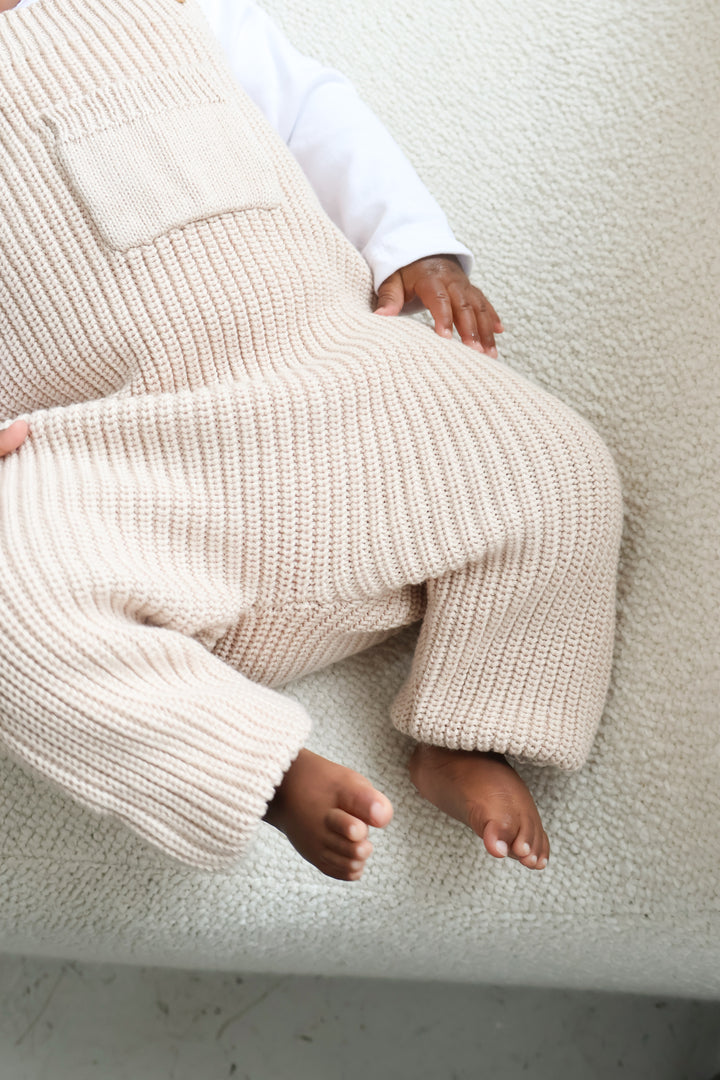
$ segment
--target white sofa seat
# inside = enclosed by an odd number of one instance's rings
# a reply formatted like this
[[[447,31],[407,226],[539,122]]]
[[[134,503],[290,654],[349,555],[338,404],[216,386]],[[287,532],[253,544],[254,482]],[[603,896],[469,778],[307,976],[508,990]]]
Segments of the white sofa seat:
[[[541,873],[489,857],[471,832],[422,801],[406,775],[411,742],[390,727],[387,710],[408,669],[417,627],[286,689],[317,718],[309,747],[366,774],[395,804],[395,820],[375,841],[375,852],[360,883],[337,883],[303,862],[280,834],[263,824],[247,859],[229,873],[201,873],[172,862],[111,820],[94,817],[8,759],[0,760],[0,950],[71,958],[216,969],[418,977],[720,997],[720,795],[718,482],[720,427],[720,224],[718,188],[720,22],[711,4],[576,4],[569,1],[409,3],[267,0],[266,7],[300,48],[345,71],[395,134],[479,261],[475,279],[503,318],[500,357],[587,415],[611,446],[622,475],[626,507],[613,686],[589,765],[574,775],[524,767],[553,846],[550,865]]]

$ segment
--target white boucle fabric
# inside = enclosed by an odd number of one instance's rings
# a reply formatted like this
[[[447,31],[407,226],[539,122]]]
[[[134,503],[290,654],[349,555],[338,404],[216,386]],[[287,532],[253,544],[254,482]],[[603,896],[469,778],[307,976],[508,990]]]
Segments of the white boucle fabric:
[[[479,253],[477,277],[508,327],[499,344],[505,361],[588,416],[609,444],[620,467],[627,509],[613,682],[602,723],[587,765],[574,775],[524,765],[552,842],[552,861],[541,875],[489,858],[470,832],[424,803],[409,783],[404,763],[412,742],[387,724],[388,707],[410,670],[416,628],[284,688],[314,719],[308,746],[365,773],[393,800],[392,827],[374,836],[375,851],[361,883],[345,884],[324,879],[269,827],[262,829],[241,866],[213,875],[167,864],[119,824],[95,818],[9,761],[3,763],[1,946],[10,951],[205,968],[410,976],[720,996],[719,793],[717,485],[718,440],[717,183],[719,30],[708,5],[662,2],[646,9],[613,3],[579,8],[571,3],[427,5],[366,3],[360,10],[327,3],[266,5],[300,47],[345,70],[391,128],[445,208],[460,239]]]

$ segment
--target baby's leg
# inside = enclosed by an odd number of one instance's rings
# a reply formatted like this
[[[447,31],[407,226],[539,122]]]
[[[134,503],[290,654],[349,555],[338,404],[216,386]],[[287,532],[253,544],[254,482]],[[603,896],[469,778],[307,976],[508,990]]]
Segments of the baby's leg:
[[[427,606],[410,677],[393,704],[392,715],[395,722],[402,704],[415,694],[414,723],[406,724],[408,733],[421,740],[409,762],[410,776],[421,795],[447,814],[467,825],[482,838],[488,852],[498,858],[510,856],[532,869],[544,869],[551,849],[537,808],[525,783],[502,755],[512,744],[517,724],[532,727],[532,717],[514,712],[505,693],[507,715],[491,724],[482,722],[482,709],[487,717],[494,703],[482,699],[483,682],[498,670],[499,658],[490,665],[482,655],[485,624],[493,619],[486,611],[493,578],[487,566],[472,564],[427,583]],[[438,655],[445,658],[445,669],[436,666]],[[430,694],[429,681],[432,677],[432,697],[423,700],[423,692]],[[508,581],[509,596],[513,582]]]
[[[519,439],[514,449],[519,464],[514,485],[527,484],[522,500],[508,501],[512,511],[499,518],[484,557],[427,582],[427,605],[409,677],[392,704],[391,717],[396,727],[421,742],[410,763],[411,777],[422,794],[446,812],[474,828],[492,855],[508,854],[540,869],[550,849],[529,789],[502,756],[568,770],[578,769],[587,758],[600,718],[609,683],[614,633],[614,601],[622,507],[614,466],[598,436],[589,428],[570,431],[560,415],[556,426],[548,424],[541,456]]]

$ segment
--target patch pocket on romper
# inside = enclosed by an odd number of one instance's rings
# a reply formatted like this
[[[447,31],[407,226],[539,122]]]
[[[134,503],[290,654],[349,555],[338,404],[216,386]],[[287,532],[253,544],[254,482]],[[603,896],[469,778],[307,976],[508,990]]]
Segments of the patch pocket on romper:
[[[68,181],[89,213],[104,241],[119,251],[150,243],[162,234],[201,219],[238,211],[274,208],[284,199],[279,181],[251,121],[242,110],[229,101],[221,86],[213,81],[212,73],[199,68],[165,69],[142,79],[112,83],[43,112],[42,119],[54,134],[57,157]]]

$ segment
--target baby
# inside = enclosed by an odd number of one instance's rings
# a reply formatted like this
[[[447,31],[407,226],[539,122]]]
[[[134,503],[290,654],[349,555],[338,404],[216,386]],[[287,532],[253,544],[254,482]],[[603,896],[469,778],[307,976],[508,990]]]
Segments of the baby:
[[[255,6],[169,0],[0,0],[0,42],[4,100],[19,103],[2,124],[14,194],[2,226],[0,414],[28,414],[2,432],[0,604],[8,638],[0,660],[0,728],[6,749],[96,812],[111,813],[169,854],[195,866],[219,867],[238,858],[261,817],[283,831],[302,856],[333,878],[357,880],[372,850],[368,831],[391,822],[392,804],[365,777],[302,748],[310,718],[275,688],[423,620],[410,676],[392,705],[391,720],[418,743],[410,759],[410,776],[421,795],[477,833],[490,854],[542,870],[550,846],[529,790],[504,756],[574,770],[586,760],[609,680],[621,504],[615,467],[595,432],[572,411],[498,362],[494,336],[503,330],[494,308],[467,277],[467,255],[400,154],[387,166],[385,216],[372,222],[378,189],[354,210],[336,192],[358,193],[364,183],[340,183],[319,154],[315,167],[294,121],[295,152],[346,240],[324,214],[274,125],[237,89],[203,18],[239,25],[245,56],[238,67],[261,98],[250,57],[275,56],[266,81],[318,79]],[[413,302],[429,309],[436,329],[393,317]],[[42,81],[11,59],[38,54],[46,60]],[[348,176],[363,177],[360,151],[347,166]],[[370,122],[360,102],[341,109],[357,109],[358,130]],[[400,263],[391,260],[404,226],[406,243]],[[415,230],[400,218],[419,205]]]

